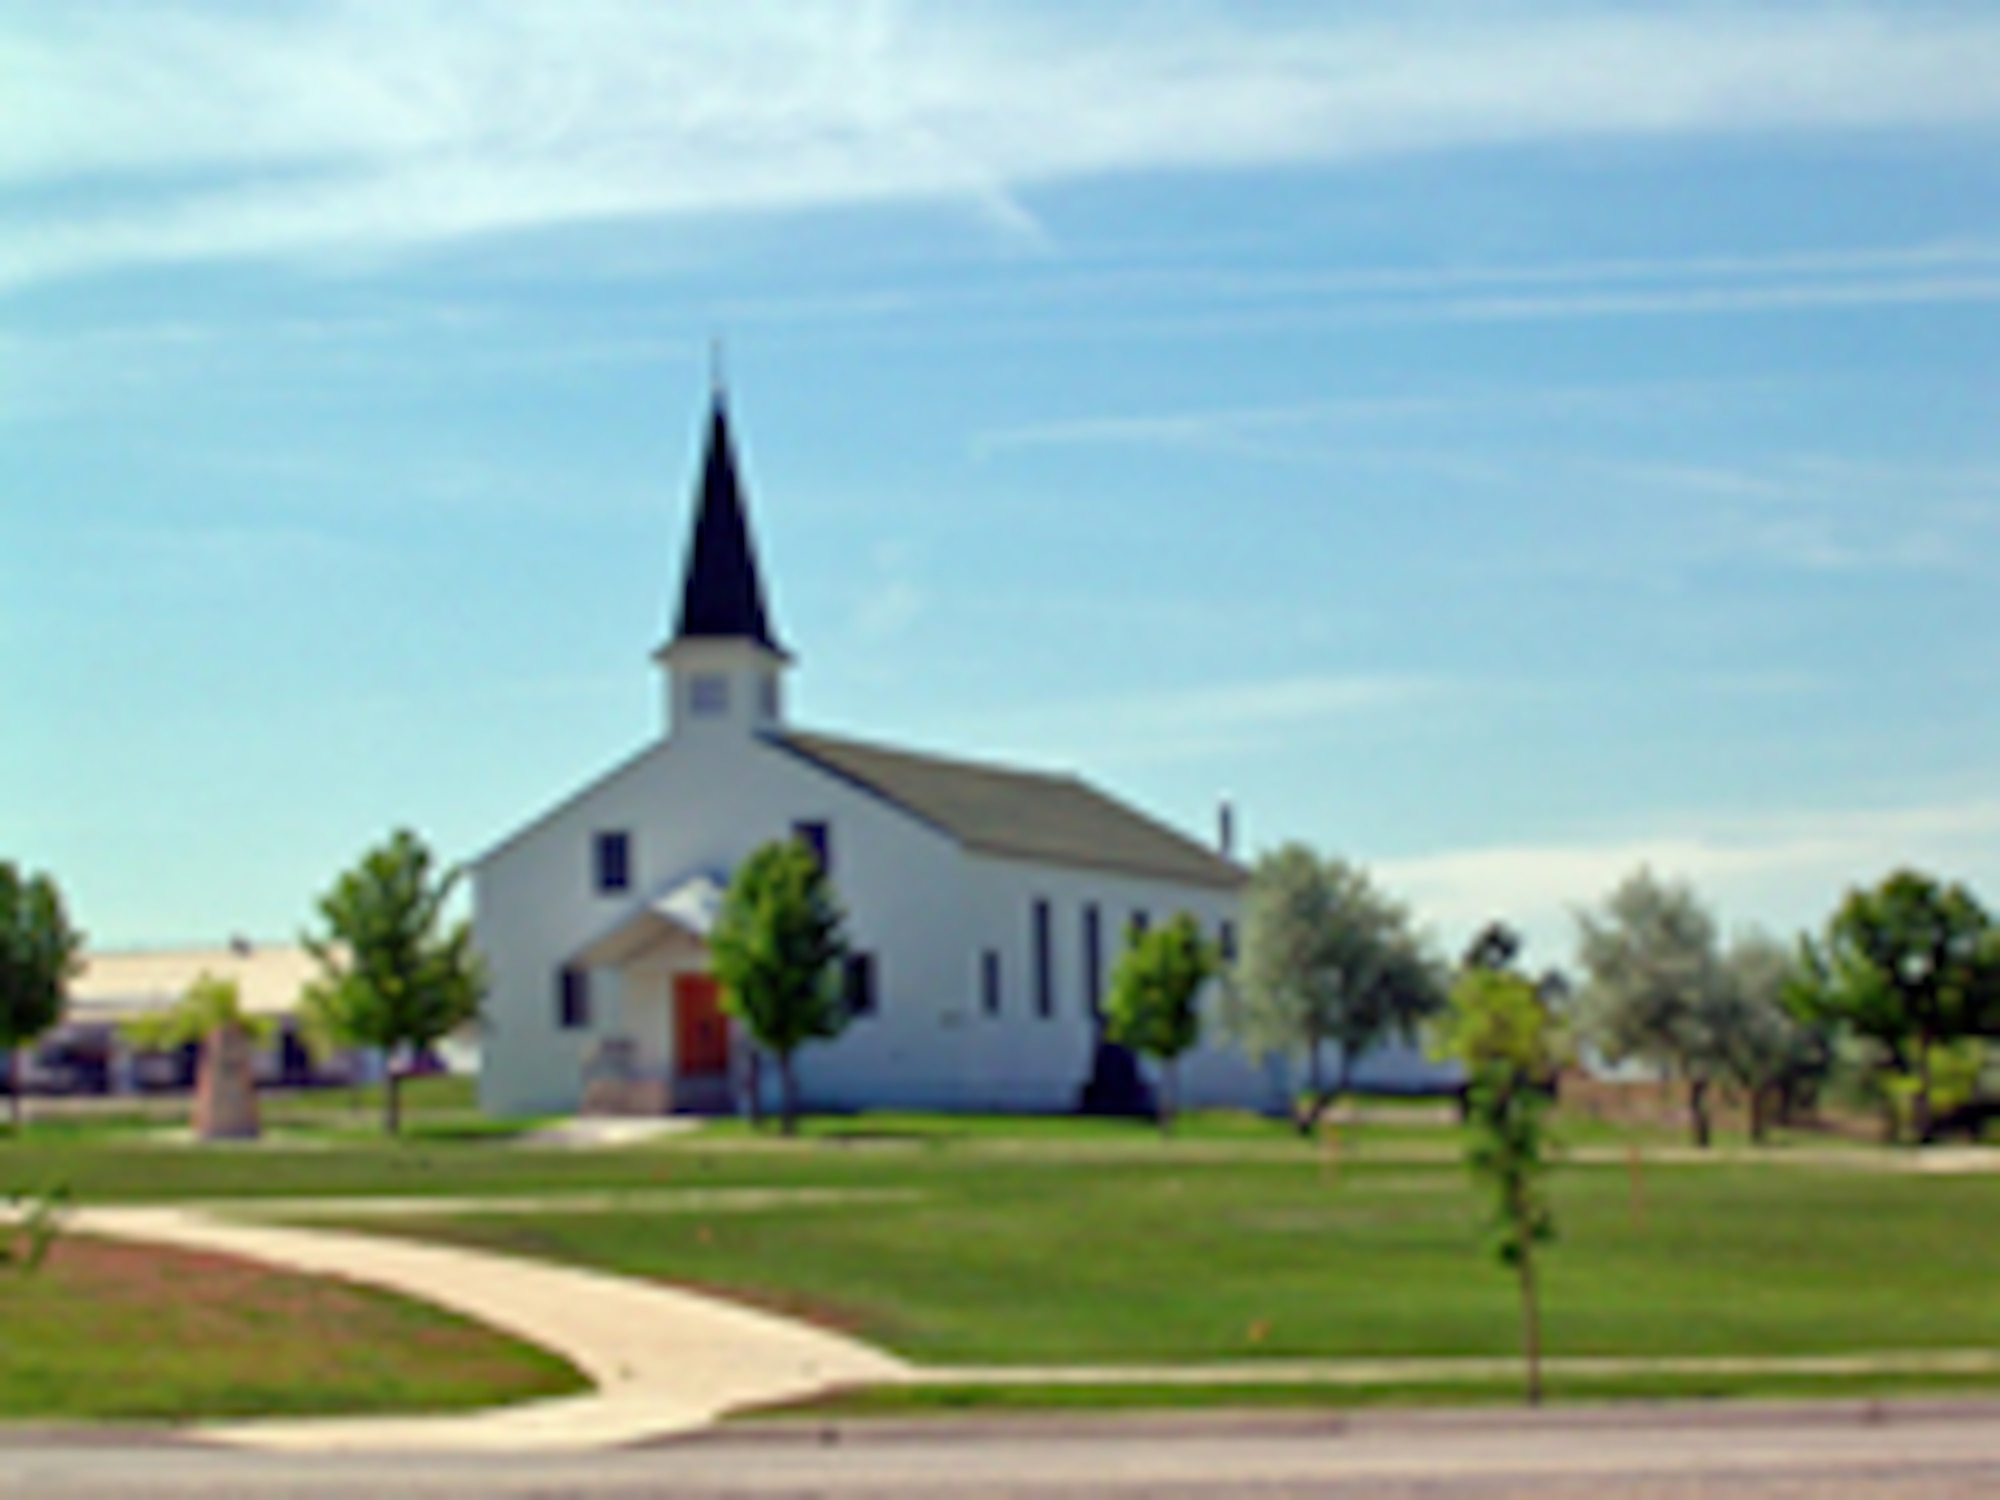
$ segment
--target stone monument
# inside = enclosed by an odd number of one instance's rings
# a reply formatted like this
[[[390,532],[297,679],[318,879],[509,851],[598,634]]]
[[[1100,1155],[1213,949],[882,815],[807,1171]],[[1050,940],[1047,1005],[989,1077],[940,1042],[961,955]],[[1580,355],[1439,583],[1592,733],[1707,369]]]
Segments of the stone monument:
[[[202,1046],[194,1100],[193,1129],[198,1140],[231,1140],[254,1139],[261,1133],[253,1067],[253,1043],[242,1025],[226,1022],[209,1033]]]

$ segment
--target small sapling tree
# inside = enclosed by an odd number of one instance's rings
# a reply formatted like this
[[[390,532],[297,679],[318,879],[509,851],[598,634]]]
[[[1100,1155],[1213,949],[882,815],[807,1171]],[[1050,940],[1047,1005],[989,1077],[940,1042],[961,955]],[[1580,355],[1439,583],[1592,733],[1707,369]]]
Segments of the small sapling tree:
[[[796,1131],[797,1101],[794,1055],[808,1042],[836,1037],[850,1018],[839,983],[846,951],[842,915],[821,862],[802,841],[783,840],[758,847],[739,865],[726,890],[708,941],[714,973],[721,986],[723,1007],[742,1022],[757,1044],[771,1052],[779,1065],[782,1133],[789,1135]]]
[[[1170,1133],[1178,1101],[1177,1059],[1197,1044],[1201,1033],[1200,992],[1218,966],[1218,955],[1190,914],[1178,913],[1160,926],[1133,932],[1112,976],[1105,1009],[1105,1036],[1111,1041],[1158,1060],[1161,1076],[1157,1114],[1161,1133]]]
[[[1467,1072],[1468,1166],[1494,1193],[1493,1239],[1499,1259],[1515,1272],[1520,1294],[1527,1402],[1541,1403],[1541,1318],[1536,1249],[1554,1239],[1555,1225],[1544,1185],[1552,1154],[1545,1126],[1549,1085],[1566,1053],[1557,1018],[1533,981],[1507,970],[1476,966],[1463,970],[1451,990],[1450,1006],[1435,1033],[1433,1052],[1460,1062]]]
[[[300,999],[308,1034],[324,1043],[379,1048],[385,1065],[384,1128],[390,1135],[400,1131],[399,1050],[419,1051],[476,1016],[485,985],[483,969],[472,947],[469,923],[447,921],[444,912],[461,871],[435,872],[430,851],[417,835],[404,828],[367,853],[317,903],[327,932],[303,938],[322,970]]]

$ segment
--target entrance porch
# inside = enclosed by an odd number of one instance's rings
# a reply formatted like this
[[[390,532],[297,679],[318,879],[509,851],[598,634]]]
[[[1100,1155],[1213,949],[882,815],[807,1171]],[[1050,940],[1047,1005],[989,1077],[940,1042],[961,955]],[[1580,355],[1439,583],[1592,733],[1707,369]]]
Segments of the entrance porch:
[[[699,876],[638,907],[609,932],[578,952],[577,963],[616,976],[617,1025],[605,1033],[584,1063],[583,1114],[639,1115],[733,1112],[740,1092],[736,1064],[744,1054],[733,1024],[721,1008],[719,987],[710,970],[707,937],[721,892],[712,880]]]

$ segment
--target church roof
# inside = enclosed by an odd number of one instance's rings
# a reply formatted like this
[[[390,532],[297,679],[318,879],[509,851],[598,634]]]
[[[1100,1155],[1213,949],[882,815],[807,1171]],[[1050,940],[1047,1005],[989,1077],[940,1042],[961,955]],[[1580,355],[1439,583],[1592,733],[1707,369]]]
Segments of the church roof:
[[[693,532],[688,551],[674,639],[715,638],[748,640],[782,654],[770,627],[724,402],[719,391],[713,403]]]
[[[871,791],[951,835],[968,848],[987,853],[1222,888],[1237,888],[1247,877],[1242,867],[1198,842],[1108,796],[1074,776],[1049,774],[956,760],[814,734],[786,732],[772,738],[809,761]]]

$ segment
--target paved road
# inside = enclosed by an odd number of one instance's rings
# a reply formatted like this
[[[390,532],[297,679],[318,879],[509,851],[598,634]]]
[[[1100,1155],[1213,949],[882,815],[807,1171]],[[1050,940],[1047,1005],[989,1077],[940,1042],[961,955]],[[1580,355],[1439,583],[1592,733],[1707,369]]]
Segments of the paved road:
[[[1375,1414],[1344,1420],[1298,1416],[848,1425],[837,1428],[723,1434],[590,1455],[308,1455],[216,1450],[161,1442],[36,1440],[16,1434],[0,1445],[0,1492],[12,1500],[267,1496],[526,1497],[790,1497],[794,1496],[1149,1497],[1329,1495],[1354,1500],[1634,1497],[1644,1500],[1745,1496],[1768,1500],[1847,1495],[1867,1500],[1947,1500],[2000,1495],[2000,1402],[1925,1402],[1868,1407],[1857,1404],[1510,1413]]]

